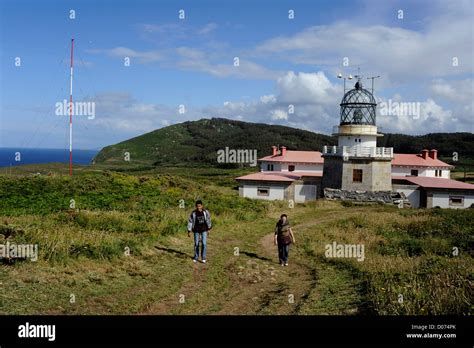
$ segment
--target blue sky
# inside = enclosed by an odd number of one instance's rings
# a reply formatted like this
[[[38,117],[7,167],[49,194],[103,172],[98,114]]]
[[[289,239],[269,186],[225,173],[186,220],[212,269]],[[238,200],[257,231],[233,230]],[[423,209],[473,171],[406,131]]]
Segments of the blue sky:
[[[68,97],[68,66],[70,38],[75,37],[75,63],[74,100],[95,102],[96,114],[94,119],[79,116],[75,117],[75,148],[99,148],[171,124],[203,118],[220,117],[286,125],[326,133],[338,122],[338,105],[343,93],[341,80],[336,78],[337,73],[356,74],[358,66],[364,76],[381,75],[376,85],[379,102],[420,103],[420,115],[391,114],[377,118],[384,131],[417,134],[436,132],[472,131],[473,109],[473,2],[469,1],[135,1],[22,1],[2,0],[1,4],[0,31],[1,68],[0,101],[0,147],[68,147],[68,118],[55,114],[55,104]],[[178,19],[179,9],[185,10],[185,20]],[[177,112],[180,104],[186,106],[184,115]],[[288,19],[288,10],[294,10],[295,19]],[[69,19],[70,9],[75,10],[76,19]],[[234,56],[240,59],[240,67],[234,67]],[[15,57],[21,57],[21,66],[15,66]],[[349,59],[349,66],[342,66],[344,56]],[[295,113],[288,113],[288,105],[294,105]],[[124,66],[125,57],[130,58],[130,66]],[[399,18],[399,10],[403,10],[403,18]]]

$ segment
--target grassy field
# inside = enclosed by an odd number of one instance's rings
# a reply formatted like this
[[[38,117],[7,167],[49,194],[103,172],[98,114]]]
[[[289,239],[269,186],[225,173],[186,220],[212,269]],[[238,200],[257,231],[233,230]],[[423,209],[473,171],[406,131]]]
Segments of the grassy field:
[[[413,210],[382,206],[357,206],[322,200],[289,208],[286,202],[265,202],[239,198],[233,178],[247,170],[165,168],[119,173],[96,167],[77,167],[73,179],[60,174],[61,166],[43,165],[13,169],[12,175],[0,175],[0,242],[39,244],[39,258],[37,262],[26,260],[0,260],[0,314],[342,314],[394,315],[401,314],[473,314],[474,210]],[[193,243],[186,233],[186,220],[197,198],[202,199],[212,215],[215,226],[208,239],[208,264],[192,263]],[[288,213],[298,242],[291,247],[289,267],[280,267],[271,233],[281,213]],[[362,262],[352,258],[327,258],[324,247],[332,242],[364,245],[365,257]]]

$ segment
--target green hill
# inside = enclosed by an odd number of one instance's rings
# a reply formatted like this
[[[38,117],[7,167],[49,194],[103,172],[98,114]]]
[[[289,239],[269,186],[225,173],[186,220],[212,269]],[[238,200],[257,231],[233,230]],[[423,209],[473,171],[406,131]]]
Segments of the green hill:
[[[298,129],[282,126],[253,123],[217,118],[186,122],[162,128],[114,145],[103,148],[94,159],[97,164],[123,165],[128,163],[124,160],[124,152],[130,152],[130,165],[185,165],[194,164],[217,165],[217,151],[226,147],[233,149],[256,149],[259,157],[270,154],[272,145],[284,145],[293,150],[320,150],[323,146],[336,144],[336,139],[330,136],[315,133]]]
[[[321,151],[324,145],[334,145],[338,143],[336,137],[326,135],[284,126],[245,122],[219,118],[214,118],[186,122],[162,128],[102,149],[94,159],[95,163],[118,166],[165,166],[200,165],[217,166],[217,151],[226,147],[233,149],[257,149],[258,158],[270,154],[272,145],[283,145],[292,150],[314,150]],[[387,134],[379,140],[379,146],[394,147],[395,152],[404,153],[418,153],[424,148],[435,148],[439,150],[439,156],[452,157],[453,152],[457,152],[461,160],[468,158],[474,158],[474,133],[437,133],[420,136],[413,136],[398,134]],[[131,161],[125,161],[125,156],[128,151]]]

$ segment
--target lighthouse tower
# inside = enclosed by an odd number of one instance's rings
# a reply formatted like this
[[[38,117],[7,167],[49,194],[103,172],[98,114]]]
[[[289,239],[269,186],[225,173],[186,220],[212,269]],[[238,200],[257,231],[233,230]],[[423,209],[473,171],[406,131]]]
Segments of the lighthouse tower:
[[[338,146],[324,146],[323,150],[324,164],[322,184],[323,188],[329,188],[346,190],[375,191],[391,191],[391,161],[393,157],[393,148],[377,147],[377,138],[384,136],[378,132],[376,124],[376,102],[372,92],[362,87],[361,77],[356,75],[357,81],[354,88],[345,93],[340,104],[340,124],[334,128],[333,135],[338,135]]]

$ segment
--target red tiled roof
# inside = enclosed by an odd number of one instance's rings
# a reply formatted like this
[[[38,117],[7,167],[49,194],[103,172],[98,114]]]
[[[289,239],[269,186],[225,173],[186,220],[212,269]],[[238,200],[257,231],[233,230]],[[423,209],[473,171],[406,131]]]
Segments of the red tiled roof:
[[[405,180],[409,182],[420,186],[426,188],[442,188],[455,189],[474,190],[474,185],[472,184],[462,182],[455,180],[443,178],[424,177],[418,176],[392,176],[392,179],[397,180]]]
[[[454,167],[446,163],[437,159],[435,160],[428,156],[425,160],[420,154],[396,154],[395,152],[392,162],[392,166],[409,166],[432,167]]]
[[[317,173],[295,172],[267,172],[265,173],[261,172],[253,173],[236,178],[236,180],[241,180],[264,181],[282,181],[291,182],[299,179],[304,176],[317,177],[321,177],[323,173]]]
[[[236,180],[244,180],[265,181],[284,181],[291,182],[295,180],[301,178],[298,176],[292,175],[287,175],[283,173],[279,172],[271,173],[273,174],[268,174],[260,172],[256,173],[254,173],[246,175],[236,178]]]
[[[279,155],[271,156],[267,156],[259,159],[259,161],[278,162],[309,163],[322,164],[325,162],[320,151],[297,151],[287,150],[284,156]],[[454,167],[438,159],[435,160],[428,156],[425,160],[420,154],[399,154],[395,153],[391,164],[394,166],[406,166],[429,167],[435,167],[452,168]]]
[[[278,154],[274,156],[270,155],[259,159],[260,161],[279,162],[287,162],[308,163],[320,163],[320,164],[324,163],[324,159],[321,156],[321,152],[317,151],[297,151],[287,150],[284,156]]]
[[[306,176],[317,177],[321,177],[323,176],[322,172],[309,172],[295,171],[290,173],[294,174],[292,175],[297,175],[301,177]]]

